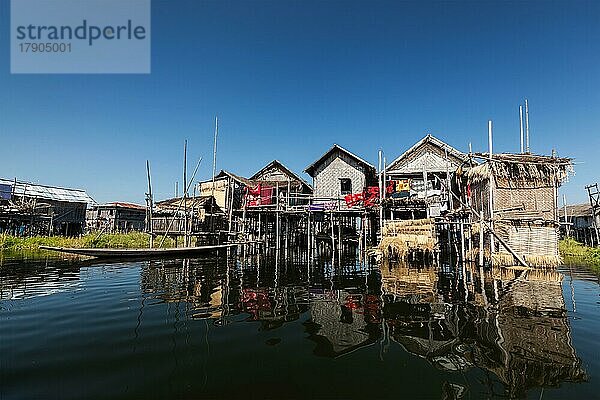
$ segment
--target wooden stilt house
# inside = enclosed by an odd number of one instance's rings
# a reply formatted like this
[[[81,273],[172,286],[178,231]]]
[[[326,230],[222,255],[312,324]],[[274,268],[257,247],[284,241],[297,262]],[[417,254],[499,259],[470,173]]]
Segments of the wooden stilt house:
[[[141,231],[145,230],[147,207],[136,204],[124,202],[114,202],[98,205],[93,205],[86,213],[86,231],[120,232]]]
[[[209,240],[197,240],[196,243],[205,244],[212,244],[218,237],[216,234],[223,230],[226,216],[222,210],[216,203],[214,197],[210,196],[196,196],[185,198],[179,197],[157,202],[154,207],[152,219],[152,230],[153,234],[171,236],[177,240],[177,237],[192,236],[199,238],[213,238],[212,242]]]
[[[289,169],[278,160],[274,160],[254,174],[250,179],[253,184],[265,187],[275,188],[277,193],[288,206],[298,206],[308,204],[309,198],[313,192],[311,186],[298,175]]]
[[[527,154],[494,154],[491,159],[485,154],[478,154],[486,162],[467,171],[467,185],[466,192],[470,194],[469,200],[473,208],[483,220],[473,225],[472,234],[479,236],[471,255],[472,259],[483,257],[495,265],[516,265],[515,257],[506,245],[526,261],[531,266],[556,266],[561,262],[558,250],[559,228],[559,212],[557,202],[557,191],[572,169],[571,159]],[[497,238],[489,232],[488,225],[497,234]]]
[[[453,181],[452,176],[457,169],[466,167],[470,165],[468,155],[429,134],[422,139],[390,163],[385,169],[386,179],[385,185],[386,189],[385,212],[384,219],[417,219],[435,217],[446,211],[455,204],[447,188],[452,188]]]
[[[83,190],[57,187],[13,180],[0,179],[0,232],[8,233],[21,236],[28,235],[61,235],[70,236],[82,234],[85,226],[86,209],[97,203]]]
[[[304,170],[313,178],[314,202],[331,203],[335,209],[346,209],[353,208],[354,202],[360,207],[363,202],[348,201],[349,196],[358,195],[362,196],[370,187],[378,187],[375,167],[360,157],[335,143],[329,150]]]

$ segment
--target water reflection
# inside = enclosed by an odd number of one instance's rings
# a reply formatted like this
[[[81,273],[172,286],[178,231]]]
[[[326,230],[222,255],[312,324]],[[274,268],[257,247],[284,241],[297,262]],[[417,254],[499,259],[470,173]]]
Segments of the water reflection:
[[[339,357],[364,347],[379,344],[382,358],[391,341],[401,345],[406,351],[425,359],[436,369],[451,372],[478,368],[486,372],[489,393],[517,397],[525,395],[530,388],[556,386],[565,381],[580,382],[585,380],[585,373],[571,341],[570,328],[562,292],[562,273],[551,271],[496,268],[485,270],[472,267],[385,265],[380,267],[360,264],[350,258],[342,267],[325,263],[318,267],[314,266],[283,264],[276,271],[272,263],[262,258],[244,264],[225,259],[210,265],[188,261],[150,263],[142,269],[142,290],[166,302],[187,302],[189,318],[213,318],[217,325],[236,315],[242,315],[245,321],[258,321],[262,330],[277,329],[287,322],[296,321],[308,316],[302,324],[308,339],[314,342],[314,356]],[[465,393],[464,384],[448,383],[445,389],[455,394]]]
[[[77,290],[80,285],[80,267],[78,262],[66,260],[55,260],[50,258],[45,260],[32,262],[21,259],[0,260],[0,295],[0,301],[5,300],[21,300],[30,298],[50,295],[68,291]]]
[[[384,315],[391,339],[399,343],[410,352],[425,358],[438,368],[451,371],[463,370],[475,366],[493,373],[497,382],[490,378],[488,385],[492,394],[500,383],[510,397],[524,396],[529,388],[555,386],[564,381],[580,382],[585,380],[585,374],[571,342],[571,335],[562,292],[562,275],[555,271],[527,270],[497,268],[487,271],[477,268],[464,268],[458,273],[443,269],[435,273],[430,269],[415,270],[405,267],[382,267],[382,278],[385,295]]]
[[[266,256],[254,256],[240,260],[227,255],[205,259],[148,261],[126,264],[122,268],[139,268],[140,307],[134,329],[135,344],[140,340],[140,329],[149,310],[158,305],[166,305],[166,319],[173,330],[173,344],[178,333],[178,321],[205,323],[206,354],[210,353],[209,341],[220,335],[228,335],[235,325],[254,324],[257,330],[273,332],[273,336],[263,342],[267,346],[277,346],[286,340],[286,326],[300,331],[311,346],[308,356],[345,361],[356,351],[374,352],[381,361],[394,358],[394,346],[427,363],[430,369],[443,375],[442,398],[460,398],[472,395],[523,397],[535,388],[555,387],[564,382],[584,382],[587,376],[571,340],[571,329],[562,290],[563,274],[553,271],[496,268],[485,270],[471,266],[412,266],[404,264],[382,265],[365,264],[351,254],[345,256],[340,264],[334,265],[327,260],[320,260],[309,266],[300,254],[278,262]],[[0,300],[14,300],[79,289],[79,285],[91,271],[119,268],[113,264],[71,265],[46,263],[24,264],[17,268],[0,268]],[[238,346],[243,346],[244,338],[237,337]]]

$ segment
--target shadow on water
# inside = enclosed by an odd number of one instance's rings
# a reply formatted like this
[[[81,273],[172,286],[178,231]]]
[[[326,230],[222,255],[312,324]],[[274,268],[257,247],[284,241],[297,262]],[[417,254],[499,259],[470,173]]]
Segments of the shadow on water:
[[[72,290],[83,280],[82,271],[95,268],[137,267],[138,305],[133,314],[133,354],[155,351],[144,341],[150,325],[159,332],[165,331],[163,358],[169,359],[171,369],[153,377],[168,382],[155,396],[185,396],[231,397],[244,394],[252,381],[264,382],[270,379],[254,368],[244,376],[232,376],[229,386],[215,384],[217,370],[226,375],[236,369],[230,364],[250,351],[265,355],[268,348],[279,349],[290,358],[303,361],[307,369],[296,368],[301,380],[312,381],[316,387],[306,388],[280,381],[264,397],[355,397],[369,393],[375,397],[389,397],[393,394],[427,393],[432,382],[440,398],[521,397],[543,394],[543,388],[555,388],[564,383],[585,382],[588,378],[572,342],[570,321],[563,295],[563,274],[557,271],[508,268],[483,269],[470,265],[410,265],[403,263],[373,265],[350,251],[334,262],[327,256],[309,260],[305,254],[289,252],[285,259],[257,254],[240,258],[230,253],[198,259],[150,260],[132,263],[64,262],[25,263],[17,268],[0,267],[0,299],[13,301]],[[325,370],[334,366],[360,369],[363,378],[376,380],[377,375],[388,377],[390,388],[352,389],[334,386],[342,379]],[[398,374],[405,374],[414,387],[400,390],[391,389]],[[272,365],[264,368],[268,376],[282,359],[268,352]],[[315,376],[312,367],[331,380],[332,388]],[[405,368],[421,370],[421,381]],[[264,348],[255,347],[256,335],[256,331]],[[134,396],[145,392],[130,389]],[[332,360],[333,365],[314,360]],[[157,317],[158,307],[165,313]],[[197,376],[191,381],[192,370]]]

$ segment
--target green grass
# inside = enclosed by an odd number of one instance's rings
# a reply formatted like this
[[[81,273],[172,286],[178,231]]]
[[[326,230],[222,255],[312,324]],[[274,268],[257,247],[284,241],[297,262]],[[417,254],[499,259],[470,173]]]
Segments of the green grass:
[[[596,248],[588,247],[570,238],[559,241],[559,251],[567,263],[581,263],[588,266],[596,272],[600,274],[600,248]]]
[[[80,237],[70,238],[59,236],[52,236],[16,237],[8,235],[0,234],[0,251],[14,252],[21,251],[33,251],[38,250],[40,246],[66,247],[79,248],[149,248],[149,236],[141,232],[129,232],[131,233],[104,234],[99,236],[95,233],[85,235]],[[162,247],[173,247],[175,242],[167,237]],[[159,239],[156,244],[156,247],[160,241]]]

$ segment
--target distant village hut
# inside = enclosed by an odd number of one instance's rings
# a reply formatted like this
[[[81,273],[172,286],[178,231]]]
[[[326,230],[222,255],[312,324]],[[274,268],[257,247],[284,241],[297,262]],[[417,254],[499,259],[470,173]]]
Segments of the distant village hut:
[[[262,188],[268,188],[275,189],[274,195],[279,196],[282,201],[288,206],[298,206],[308,204],[309,198],[313,192],[311,186],[298,175],[289,169],[278,160],[274,160],[249,178],[254,185],[261,185]]]
[[[305,170],[313,179],[313,195],[315,201],[324,203],[331,202],[339,204],[342,209],[349,208],[345,201],[346,197],[353,194],[362,193],[369,187],[378,187],[376,168],[365,160],[336,144],[334,144],[329,150],[313,163]]]
[[[575,239],[575,240],[588,246],[598,246],[598,219],[595,221],[593,209],[591,205],[587,203],[582,204],[568,205],[559,210],[560,215],[560,219],[563,223],[563,236]]]
[[[0,179],[0,231],[16,235],[62,235],[69,236],[82,234],[85,226],[86,212],[87,207],[97,203],[82,189],[71,189],[31,183],[14,180]]]
[[[247,186],[253,184],[250,180],[222,169],[215,177],[214,184],[212,179],[204,181],[199,183],[198,188],[201,197],[213,196],[215,200],[215,204],[224,212],[228,214],[233,210],[240,210],[243,206],[245,191]]]
[[[494,154],[492,159],[471,169],[466,173],[471,205],[505,243],[531,266],[556,266],[561,262],[558,250],[559,228],[559,212],[557,204],[557,191],[572,169],[571,159],[527,154]],[[488,233],[485,224],[473,224],[473,234],[484,235],[483,255],[495,265],[515,265],[516,261],[513,255],[501,242]],[[476,246],[473,253],[479,253],[479,247],[475,239]],[[484,154],[478,156],[484,159],[489,157]]]
[[[119,232],[144,231],[146,223],[146,217],[147,211],[146,207],[136,204],[124,202],[114,202],[106,204],[94,205],[87,211],[86,222],[86,227],[88,231]]]
[[[187,198],[179,197],[166,200],[155,203],[152,221],[152,233],[160,235],[166,235],[175,237],[189,235],[199,235],[216,232],[223,228],[225,214],[216,202],[215,198],[211,196],[196,196]]]
[[[385,212],[385,219],[419,219],[439,216],[443,212],[448,210],[450,205],[455,203],[447,188],[452,190],[453,184],[452,174],[457,170],[467,168],[470,164],[468,155],[463,153],[432,135],[428,134],[418,142],[390,163],[386,168],[386,181],[384,185],[386,189]]]

